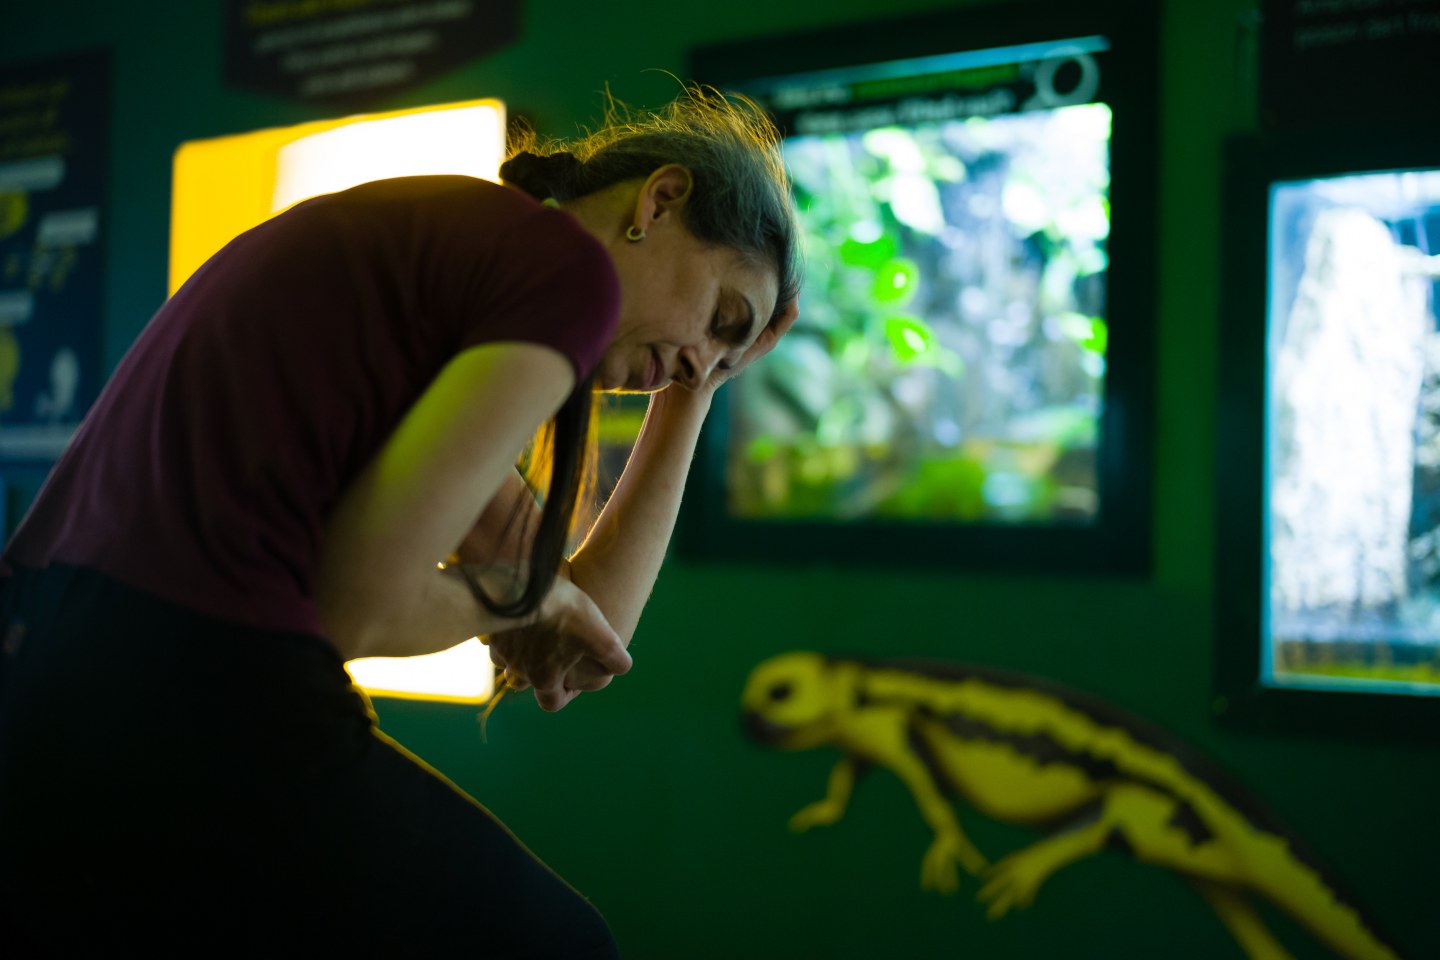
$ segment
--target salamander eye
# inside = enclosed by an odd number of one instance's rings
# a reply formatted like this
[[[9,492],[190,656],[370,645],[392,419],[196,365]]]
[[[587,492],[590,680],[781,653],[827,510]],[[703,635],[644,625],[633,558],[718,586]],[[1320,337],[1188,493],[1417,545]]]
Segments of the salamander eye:
[[[789,698],[793,691],[790,685],[785,683],[781,683],[771,688],[769,694],[772,701],[778,702]]]

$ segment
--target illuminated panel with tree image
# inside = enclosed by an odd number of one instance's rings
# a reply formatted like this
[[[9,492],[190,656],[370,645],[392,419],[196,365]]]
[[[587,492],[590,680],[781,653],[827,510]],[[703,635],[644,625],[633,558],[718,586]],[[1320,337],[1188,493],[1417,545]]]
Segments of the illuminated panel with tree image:
[[[1440,729],[1440,486],[1440,135],[1430,130],[1239,142],[1231,148],[1227,251],[1231,251],[1223,341],[1218,592],[1221,711],[1267,722],[1401,733]]]
[[[848,550],[984,566],[1137,570],[1144,565],[1146,494],[1153,182],[1153,21],[1124,3],[1082,11],[1023,5],[852,27],[817,36],[713,48],[697,55],[697,76],[757,98],[776,118],[795,189],[807,256],[801,321],[765,362],[738,379],[703,447],[697,474],[710,489],[688,519],[686,544],[705,555],[741,552],[842,559]],[[793,72],[765,74],[777,62]]]
[[[1440,694],[1440,342],[1437,338],[1436,285],[1440,275],[1440,169],[1384,172],[1279,183],[1272,189],[1270,324],[1272,368],[1269,443],[1269,677],[1274,683],[1413,687],[1415,692]]]

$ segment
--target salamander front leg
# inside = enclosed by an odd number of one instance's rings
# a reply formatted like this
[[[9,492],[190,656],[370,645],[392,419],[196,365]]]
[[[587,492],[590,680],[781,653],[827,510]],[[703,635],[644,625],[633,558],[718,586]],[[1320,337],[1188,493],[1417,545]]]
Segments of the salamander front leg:
[[[979,876],[989,863],[964,833],[948,800],[924,764],[910,753],[898,757],[890,764],[891,768],[908,787],[920,812],[935,835],[922,860],[921,885],[923,889],[933,889],[946,894],[958,889],[957,864],[970,875]]]
[[[957,863],[970,875],[981,875],[986,869],[987,860],[959,829],[940,829],[926,852],[922,864],[921,886],[925,889],[934,889],[944,893],[954,892],[959,886],[955,867]]]
[[[791,831],[803,832],[815,826],[830,825],[836,823],[843,817],[853,790],[854,783],[864,768],[852,758],[844,757],[832,770],[828,779],[826,796],[822,800],[809,804],[791,817],[789,824]]]

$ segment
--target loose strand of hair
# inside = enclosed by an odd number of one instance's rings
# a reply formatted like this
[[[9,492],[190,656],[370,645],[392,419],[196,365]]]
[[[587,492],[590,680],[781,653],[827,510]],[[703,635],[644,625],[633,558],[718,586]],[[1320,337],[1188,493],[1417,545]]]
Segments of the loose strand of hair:
[[[500,616],[520,618],[534,613],[553,586],[564,558],[589,460],[593,399],[593,376],[576,386],[540,435],[527,460],[527,474],[538,470],[546,482],[537,489],[543,499],[539,520],[530,549],[524,586],[517,598],[507,602],[490,596],[468,570],[461,568],[471,592],[486,609]]]

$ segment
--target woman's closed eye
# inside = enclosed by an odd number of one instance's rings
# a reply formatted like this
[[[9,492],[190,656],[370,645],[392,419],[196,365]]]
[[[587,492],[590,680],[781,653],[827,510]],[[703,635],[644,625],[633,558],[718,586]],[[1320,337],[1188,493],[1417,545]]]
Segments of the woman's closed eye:
[[[727,291],[722,294],[721,300],[712,319],[711,328],[712,335],[720,342],[731,347],[746,347],[751,340],[751,332],[755,325],[755,309],[749,298],[735,291]]]
[[[749,324],[746,320],[736,317],[727,318],[723,313],[717,311],[711,323],[711,333],[714,338],[726,346],[735,347],[743,346],[748,338],[749,330]]]
[[[733,349],[739,349],[745,347],[749,341],[750,325],[748,318],[738,318],[727,319],[718,311],[711,324],[712,337],[721,344]],[[719,360],[716,367],[721,371],[730,371],[734,366],[734,362],[728,358]]]

